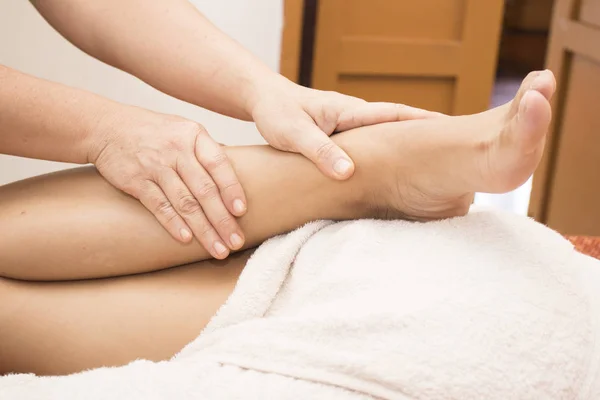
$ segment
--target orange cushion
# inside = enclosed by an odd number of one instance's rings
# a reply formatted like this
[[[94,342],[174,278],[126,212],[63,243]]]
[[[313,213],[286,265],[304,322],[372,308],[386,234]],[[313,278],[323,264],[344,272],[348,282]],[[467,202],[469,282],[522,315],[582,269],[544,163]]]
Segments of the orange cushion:
[[[578,236],[566,236],[567,239],[572,242],[577,250],[587,255],[595,258],[600,259],[600,237]]]

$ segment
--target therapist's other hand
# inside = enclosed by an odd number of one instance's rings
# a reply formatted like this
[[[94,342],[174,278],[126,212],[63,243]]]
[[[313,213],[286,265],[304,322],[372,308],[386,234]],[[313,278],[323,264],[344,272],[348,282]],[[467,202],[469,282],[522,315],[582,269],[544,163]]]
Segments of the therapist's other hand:
[[[275,83],[261,86],[260,91],[252,107],[252,116],[260,133],[271,146],[284,151],[300,153],[312,161],[325,175],[335,179],[342,180],[349,178],[354,173],[354,165],[350,157],[328,137],[334,133],[372,124],[441,116],[441,114],[394,103],[370,103],[364,100],[334,92],[323,91],[302,87],[282,78]]]
[[[222,259],[228,256],[229,250],[242,248],[244,236],[234,216],[242,216],[246,211],[246,197],[232,166],[220,145],[214,141],[200,124],[180,117],[161,114],[134,107],[126,107],[116,115],[110,114],[102,118],[94,137],[89,159],[106,179],[117,188],[139,200],[174,238],[184,243],[190,242],[194,236],[215,258]]]

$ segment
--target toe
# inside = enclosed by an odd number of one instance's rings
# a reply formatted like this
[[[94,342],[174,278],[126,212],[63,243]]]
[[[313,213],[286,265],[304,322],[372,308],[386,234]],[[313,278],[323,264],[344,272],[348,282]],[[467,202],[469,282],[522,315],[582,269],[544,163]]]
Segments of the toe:
[[[523,94],[516,113],[505,125],[495,143],[490,148],[486,157],[486,167],[488,172],[480,174],[485,178],[480,185],[486,189],[480,191],[496,193],[503,193],[517,188],[529,178],[537,166],[541,158],[545,141],[545,137],[548,130],[551,118],[551,109],[548,101],[543,94],[536,90],[530,89]]]
[[[510,126],[508,134],[511,136],[511,140],[519,149],[522,154],[526,154],[536,151],[542,144],[548,130],[551,119],[551,107],[546,97],[539,90],[533,89],[527,91],[523,96],[519,105],[518,112],[509,125]]]
[[[556,89],[556,81],[553,73],[549,70],[545,70],[540,73],[533,81],[530,88],[537,91],[543,95],[547,100],[551,99]]]
[[[513,100],[513,105],[519,106],[517,105],[520,104],[521,100],[527,91],[533,87],[534,83],[538,78],[545,71],[531,71],[522,82],[518,90],[518,91]],[[515,111],[516,113],[516,108]]]
[[[525,78],[522,82],[514,98],[510,103],[510,107],[508,112],[505,116],[506,121],[510,121],[514,117],[516,116],[522,99],[525,94],[528,90],[532,88],[533,84],[543,71],[531,71]]]
[[[514,99],[512,100],[509,111],[505,117],[507,121],[509,121],[516,116],[521,106],[522,100],[526,93],[532,90],[539,92],[546,100],[550,100],[556,88],[556,82],[553,73],[549,70],[542,71],[535,71],[530,73],[523,81]]]

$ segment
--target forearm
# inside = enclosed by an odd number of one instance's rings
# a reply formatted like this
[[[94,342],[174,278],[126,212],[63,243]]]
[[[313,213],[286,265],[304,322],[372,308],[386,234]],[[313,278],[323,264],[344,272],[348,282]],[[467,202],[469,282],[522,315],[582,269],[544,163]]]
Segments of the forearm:
[[[254,90],[269,81],[282,79],[248,51],[213,25],[191,4],[185,0],[158,1],[126,0],[84,1],[68,0],[38,0],[32,2],[48,22],[71,42],[87,53],[107,63],[130,73],[168,94],[205,108],[237,118],[251,119],[249,110],[256,95]]]
[[[0,187],[0,272],[0,276],[32,280],[55,280],[113,276],[161,269],[209,258],[209,254],[196,241],[189,245],[182,245],[171,238],[158,224],[149,212],[136,201],[113,188],[91,168],[70,171],[31,179]],[[246,247],[256,246],[269,237],[286,232],[312,220],[323,219],[348,219],[372,216],[367,202],[368,186],[373,182],[365,174],[365,168],[358,168],[356,175],[349,182],[336,182],[325,177],[307,160],[299,155],[280,152],[265,146],[228,148],[227,152],[246,191],[249,205],[247,214],[239,220],[246,235]],[[353,134],[341,134],[336,140],[361,161],[367,157]]]
[[[90,93],[30,76],[0,65],[0,153],[25,157],[83,164],[89,162],[88,157],[92,132],[98,124],[103,115],[119,106],[118,104]]]

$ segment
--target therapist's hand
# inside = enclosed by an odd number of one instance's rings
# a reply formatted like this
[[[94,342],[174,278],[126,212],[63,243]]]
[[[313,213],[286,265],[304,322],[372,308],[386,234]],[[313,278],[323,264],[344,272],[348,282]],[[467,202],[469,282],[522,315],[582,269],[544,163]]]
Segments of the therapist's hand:
[[[246,200],[244,192],[229,161],[220,145],[214,141],[200,124],[180,117],[161,114],[134,107],[125,107],[120,112],[103,117],[95,134],[89,158],[99,171],[111,184],[139,200],[174,238],[184,243],[191,241],[193,236],[216,258],[225,258],[229,253],[229,249],[239,249],[243,244],[244,236],[234,216],[242,216],[246,211]]]
[[[332,178],[341,180],[349,178],[354,173],[354,165],[350,157],[329,138],[330,134],[363,126],[388,122],[435,117],[441,114],[394,103],[370,103],[358,98],[334,92],[328,92],[302,87],[284,79],[278,79],[277,83],[261,86],[260,91],[252,107],[252,116],[261,134],[272,147],[285,151],[300,153],[309,159],[326,175]]]

